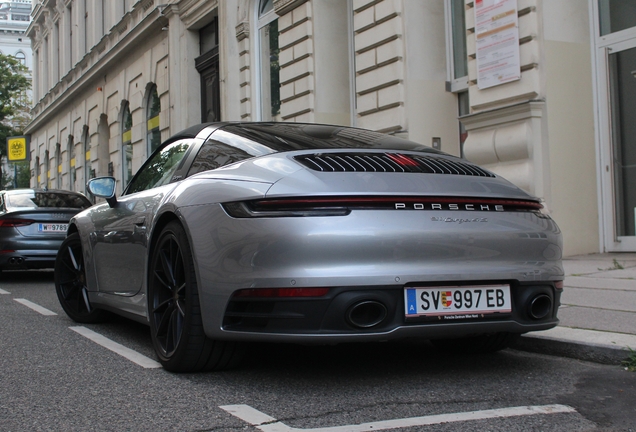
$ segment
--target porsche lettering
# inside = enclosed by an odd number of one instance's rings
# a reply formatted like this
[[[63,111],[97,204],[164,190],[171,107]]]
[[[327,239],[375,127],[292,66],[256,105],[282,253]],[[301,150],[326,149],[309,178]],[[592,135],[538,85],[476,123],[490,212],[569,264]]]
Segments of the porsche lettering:
[[[504,205],[463,203],[463,204],[448,203],[444,204],[440,203],[395,203],[395,210],[453,210],[476,211],[492,211],[503,212],[505,210]]]

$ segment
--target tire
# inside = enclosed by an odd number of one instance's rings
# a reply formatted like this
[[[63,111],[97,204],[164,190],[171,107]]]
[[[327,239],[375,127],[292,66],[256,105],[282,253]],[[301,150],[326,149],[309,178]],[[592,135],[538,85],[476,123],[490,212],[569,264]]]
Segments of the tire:
[[[166,370],[174,372],[196,372],[227,369],[237,365],[244,351],[241,343],[209,340],[204,333],[195,270],[190,247],[185,230],[176,220],[168,224],[162,231],[152,253],[148,278],[148,311],[153,345],[160,362]]]
[[[66,238],[61,245],[56,258],[54,278],[56,292],[60,303],[66,314],[73,320],[79,323],[95,323],[104,321],[107,317],[107,312],[92,306],[89,300],[84,261],[83,257],[81,241],[78,233],[73,233]]]
[[[491,353],[507,348],[519,338],[520,334],[501,332],[499,333],[485,334],[468,337],[452,339],[443,339],[431,340],[431,343],[437,348],[443,351],[456,354],[468,354]]]

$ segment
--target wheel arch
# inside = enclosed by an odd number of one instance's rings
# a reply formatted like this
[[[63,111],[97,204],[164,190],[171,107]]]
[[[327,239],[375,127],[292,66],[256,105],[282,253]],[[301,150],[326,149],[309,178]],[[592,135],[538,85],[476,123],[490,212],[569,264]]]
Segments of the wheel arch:
[[[70,224],[67,230],[67,234],[66,235],[67,237],[72,234],[80,231],[78,229],[76,225],[77,224],[71,223],[73,224]]]
[[[159,215],[155,222],[148,242],[146,277],[146,285],[150,274],[150,266],[151,258],[160,236],[164,228],[172,221],[177,221],[183,228],[186,234],[191,249],[192,247],[192,239],[191,234],[182,216],[178,215],[176,210],[170,210],[166,211]],[[195,272],[197,275],[197,283],[198,281],[198,271],[196,271],[196,258],[195,260]],[[190,253],[193,253],[192,248]]]
[[[148,258],[151,257],[160,235],[163,230],[170,222],[174,221],[178,221],[184,228],[189,237],[189,233],[182,220],[174,212],[170,211],[166,211],[157,218],[152,230],[148,245]],[[149,266],[150,259],[148,259],[148,264]]]

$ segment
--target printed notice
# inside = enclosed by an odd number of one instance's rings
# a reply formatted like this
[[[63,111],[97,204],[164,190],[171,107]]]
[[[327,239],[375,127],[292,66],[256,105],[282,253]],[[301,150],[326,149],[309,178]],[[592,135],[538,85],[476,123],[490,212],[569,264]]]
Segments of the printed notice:
[[[475,19],[476,51],[478,78],[478,88],[483,89],[521,79],[520,63],[517,0],[475,0]]]

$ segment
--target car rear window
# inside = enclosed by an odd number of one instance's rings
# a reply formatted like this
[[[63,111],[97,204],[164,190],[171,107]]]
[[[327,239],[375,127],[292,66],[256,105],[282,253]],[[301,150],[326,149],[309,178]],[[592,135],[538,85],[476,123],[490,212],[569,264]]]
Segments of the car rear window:
[[[38,192],[28,191],[30,192],[6,194],[7,207],[18,208],[68,208],[85,209],[92,205],[88,199],[80,195],[67,193],[53,192]]]
[[[266,146],[276,152],[283,152],[299,150],[348,149],[369,149],[413,151],[434,154],[445,154],[428,146],[398,137],[368,130],[341,126],[297,123],[274,123],[246,123],[230,124],[218,129],[213,133],[212,138],[216,138],[224,131],[243,138],[243,142],[252,141],[261,147]]]

